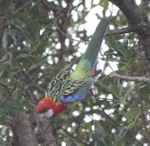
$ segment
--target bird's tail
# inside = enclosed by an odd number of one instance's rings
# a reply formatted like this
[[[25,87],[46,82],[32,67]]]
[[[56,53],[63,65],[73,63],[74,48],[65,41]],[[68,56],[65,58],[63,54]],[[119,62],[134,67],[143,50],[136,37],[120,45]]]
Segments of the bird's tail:
[[[94,67],[98,56],[98,52],[100,51],[101,46],[105,33],[107,29],[108,24],[108,20],[105,18],[103,18],[100,23],[99,23],[91,40],[85,53],[86,54],[84,54],[82,59],[84,59],[88,60],[91,64],[91,70],[93,70],[93,66]]]

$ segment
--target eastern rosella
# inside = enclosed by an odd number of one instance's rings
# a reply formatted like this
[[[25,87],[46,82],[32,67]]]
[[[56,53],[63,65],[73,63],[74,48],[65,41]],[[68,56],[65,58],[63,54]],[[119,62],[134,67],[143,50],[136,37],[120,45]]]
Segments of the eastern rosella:
[[[108,20],[103,18],[97,27],[93,36],[84,55],[81,58],[75,70],[71,72],[72,65],[71,64],[67,66],[58,73],[52,80],[48,86],[47,91],[47,97],[43,98],[39,103],[36,108],[36,112],[39,113],[47,113],[49,117],[53,116],[63,111],[69,107],[77,103],[86,97],[86,95],[88,91],[94,83],[96,80],[98,76],[98,72],[95,71],[95,67],[98,55],[98,53],[100,50],[101,44],[103,40],[108,24]]]

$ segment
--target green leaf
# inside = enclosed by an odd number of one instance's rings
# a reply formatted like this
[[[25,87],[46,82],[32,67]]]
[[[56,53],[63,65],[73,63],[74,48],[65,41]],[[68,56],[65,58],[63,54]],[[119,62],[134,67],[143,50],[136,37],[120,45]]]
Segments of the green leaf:
[[[1,12],[4,13],[9,14],[10,13],[10,9],[12,6],[12,1],[10,0],[4,0],[1,2],[1,6],[0,9],[1,7]]]
[[[32,9],[32,20],[38,20],[39,15],[39,11],[37,5],[34,5]]]
[[[0,78],[6,79],[4,78],[9,78],[9,71],[6,69],[1,72],[0,73]],[[0,86],[0,88],[1,88],[1,87]]]
[[[127,131],[127,128],[123,126],[119,129],[119,131],[118,135],[115,135],[115,141],[117,145],[124,137]]]
[[[1,135],[0,137],[0,146],[6,146],[6,145]]]
[[[128,121],[133,121],[137,119],[137,117],[138,119],[141,114],[141,110],[138,108],[131,108],[128,112],[120,111],[118,112],[120,113],[126,118],[127,118]]]
[[[104,146],[108,146],[110,143],[110,139],[104,128],[102,127],[98,121],[94,121],[94,125],[95,127],[93,135],[94,140],[96,144],[96,146],[102,146],[100,145]]]
[[[104,9],[105,10],[109,9],[108,8],[108,4],[109,6],[108,0],[101,0],[100,3],[100,4]]]
[[[10,52],[8,51],[3,57],[2,55],[2,59],[1,57],[0,63],[4,63],[4,61],[6,65],[6,61],[10,61],[12,58],[12,52]]]
[[[1,125],[11,122],[11,117],[5,114],[6,115],[1,115],[0,118],[0,123]]]
[[[10,101],[9,100],[7,104],[9,108],[9,110],[12,110],[22,112],[24,111],[23,108],[21,101],[22,100],[17,99],[17,100]]]
[[[30,56],[26,53],[20,53],[17,57],[17,59],[20,59],[29,57]]]

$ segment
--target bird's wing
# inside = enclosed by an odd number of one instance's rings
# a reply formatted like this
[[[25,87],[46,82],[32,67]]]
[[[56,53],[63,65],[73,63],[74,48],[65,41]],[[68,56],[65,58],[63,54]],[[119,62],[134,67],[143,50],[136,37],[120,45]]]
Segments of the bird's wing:
[[[63,84],[67,81],[70,75],[71,70],[72,66],[72,64],[69,64],[69,65],[63,68],[52,80],[49,84],[47,88],[47,96],[53,98],[55,102],[56,99],[57,101],[57,97],[62,93],[63,87],[62,89]]]
[[[70,84],[66,85],[68,84],[64,85],[67,86],[63,89],[65,89],[61,95],[59,97],[61,102],[67,104],[79,101],[83,99],[86,95],[88,90],[90,89],[93,84],[95,80],[95,76],[94,78],[90,76],[91,77],[87,77],[80,80],[75,80],[68,82]]]

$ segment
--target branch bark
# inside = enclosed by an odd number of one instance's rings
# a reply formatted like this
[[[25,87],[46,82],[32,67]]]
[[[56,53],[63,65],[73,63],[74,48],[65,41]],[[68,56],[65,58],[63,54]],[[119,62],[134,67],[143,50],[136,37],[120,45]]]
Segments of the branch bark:
[[[14,139],[13,144],[13,146],[38,146],[38,145],[35,135],[33,128],[29,119],[26,113],[23,112],[11,111],[10,114],[12,118],[11,127],[11,128],[13,132]]]
[[[49,124],[48,120],[44,118],[39,116],[39,115],[35,113],[35,108],[37,103],[36,102],[36,97],[35,97],[30,89],[29,89],[27,90],[26,90],[25,94],[27,98],[27,100],[33,109],[32,108],[32,113],[33,113],[35,118],[38,130],[38,134],[37,137],[40,144],[41,142],[44,143],[44,146],[56,146],[55,137],[54,139],[52,125]],[[26,84],[28,81],[28,79],[25,79]],[[39,140],[40,138],[40,142]]]
[[[145,51],[145,55],[149,64],[150,64],[150,49],[150,23],[146,14],[145,10],[141,10],[137,4],[136,6],[135,0],[108,0],[111,2],[116,5],[116,6],[120,8],[120,9],[124,14],[128,20],[129,24],[129,27],[136,28],[133,31],[139,35],[139,39],[144,51]],[[143,3],[143,7],[145,7],[145,4],[149,3],[145,0]],[[150,65],[148,67],[150,71]]]
[[[129,24],[133,24],[136,25],[143,21],[142,13],[138,6],[136,4],[134,0],[120,0],[122,1],[118,0],[108,0],[120,8],[121,10],[125,15],[129,22]]]
[[[136,31],[134,30],[136,29],[130,26],[129,28],[129,26],[124,28],[118,29],[116,29],[107,31],[106,35],[116,35],[128,33]]]
[[[48,121],[48,120],[44,118],[39,116],[40,115],[36,115],[36,122],[38,126],[39,130],[38,128],[39,134],[38,132],[39,139],[43,144],[44,142],[44,146],[56,146],[55,137],[54,139],[52,126]]]
[[[4,26],[5,20],[4,22],[5,18],[5,17],[0,15],[0,50],[2,47],[2,39],[4,30]]]

